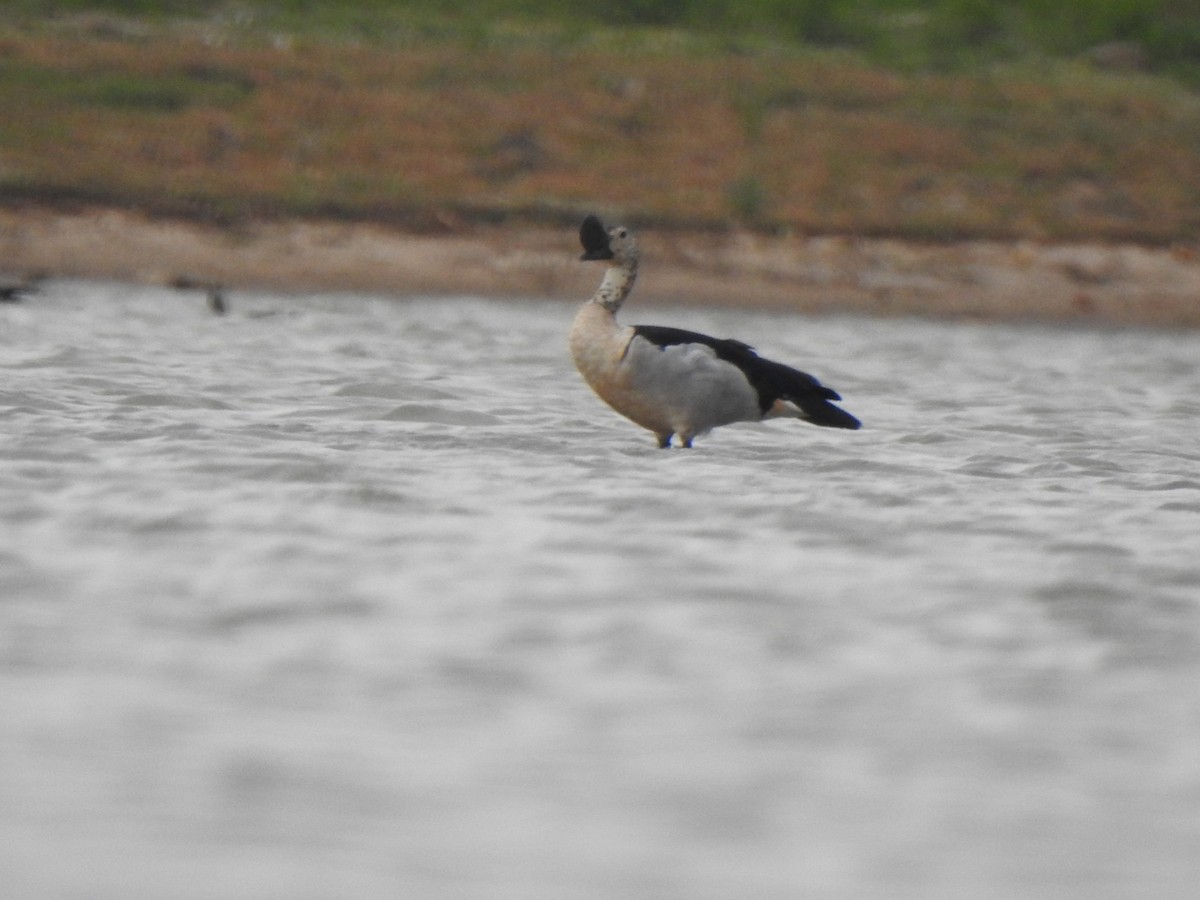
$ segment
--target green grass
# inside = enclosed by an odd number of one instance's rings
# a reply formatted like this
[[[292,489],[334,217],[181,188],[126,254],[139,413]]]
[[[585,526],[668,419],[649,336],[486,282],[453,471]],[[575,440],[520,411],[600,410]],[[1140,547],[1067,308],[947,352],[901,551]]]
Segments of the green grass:
[[[169,71],[139,72],[125,69],[74,71],[57,66],[0,60],[0,97],[20,98],[22,105],[36,108],[47,104],[88,106],[109,109],[152,113],[177,112],[192,106],[231,107],[253,93],[254,83],[243,74],[199,63],[191,64]]]
[[[742,223],[752,225],[760,223],[768,211],[768,195],[761,178],[750,173],[739,178],[728,187],[729,204],[736,219]]]
[[[486,43],[513,22],[553,33],[558,41],[584,40],[599,27],[669,29],[713,36],[727,47],[767,39],[791,44],[854,49],[872,62],[906,71],[957,71],[999,61],[1007,62],[1038,56],[1073,56],[1101,44],[1117,41],[1137,42],[1152,70],[1200,84],[1200,0],[1075,0],[1056,4],[1037,0],[712,0],[473,0],[447,14],[445,0],[274,0],[233,5],[224,0],[153,2],[149,0],[9,0],[10,15],[38,17],[102,13],[161,21],[172,18],[208,19],[327,38],[405,39],[435,37],[449,33]]]

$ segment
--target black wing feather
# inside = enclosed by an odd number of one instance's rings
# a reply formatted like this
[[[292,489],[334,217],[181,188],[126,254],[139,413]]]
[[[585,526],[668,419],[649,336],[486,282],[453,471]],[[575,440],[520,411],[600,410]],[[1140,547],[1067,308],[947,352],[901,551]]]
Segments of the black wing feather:
[[[713,348],[718,358],[737,366],[746,376],[758,395],[760,408],[765,414],[780,398],[795,403],[813,424],[857,430],[862,424],[855,417],[829,402],[842,400],[838,393],[822,384],[812,375],[758,356],[753,347],[737,340],[717,338],[675,327],[634,325],[634,334],[662,348],[674,345],[697,343]]]

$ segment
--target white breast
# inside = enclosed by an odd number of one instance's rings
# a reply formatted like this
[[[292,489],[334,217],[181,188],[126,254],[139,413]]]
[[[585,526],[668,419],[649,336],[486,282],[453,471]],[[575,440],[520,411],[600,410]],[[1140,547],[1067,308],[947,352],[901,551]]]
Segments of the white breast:
[[[615,410],[640,425],[660,435],[675,433],[690,436],[730,422],[761,419],[756,392],[736,366],[718,359],[711,348],[696,344],[680,344],[663,348],[635,335],[632,328],[619,326],[612,312],[595,303],[588,303],[577,314],[570,336],[570,347],[577,367],[592,389]]]

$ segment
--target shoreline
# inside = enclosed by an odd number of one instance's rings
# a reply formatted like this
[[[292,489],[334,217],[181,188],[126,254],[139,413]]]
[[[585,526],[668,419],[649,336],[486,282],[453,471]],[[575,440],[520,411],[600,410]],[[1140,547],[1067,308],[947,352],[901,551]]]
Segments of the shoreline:
[[[1147,327],[1200,327],[1200,253],[1190,247],[1157,248],[1131,244],[970,241],[934,245],[888,238],[768,236],[747,232],[659,232],[642,228],[644,264],[636,298],[640,303],[687,304],[821,314],[843,313]],[[577,299],[591,295],[596,277],[595,268],[578,264],[578,240],[572,230],[532,224],[496,225],[447,221],[441,233],[412,233],[370,222],[306,220],[259,221],[224,227],[109,208],[62,210],[26,205],[0,209],[0,276],[31,275],[167,284],[179,278],[220,283],[230,290],[337,291],[411,295],[467,295]]]

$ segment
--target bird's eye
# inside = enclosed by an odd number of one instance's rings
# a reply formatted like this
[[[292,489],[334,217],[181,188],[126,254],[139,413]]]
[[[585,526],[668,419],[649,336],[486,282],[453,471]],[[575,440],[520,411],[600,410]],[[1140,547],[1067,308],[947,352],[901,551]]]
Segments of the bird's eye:
[[[627,232],[625,228],[618,229],[617,236],[620,238],[624,238],[627,236]]]

